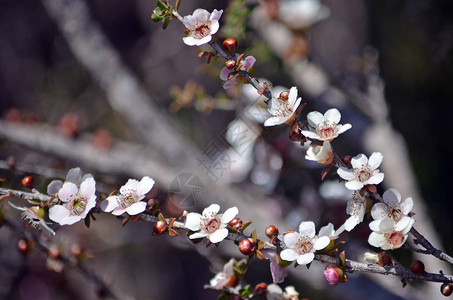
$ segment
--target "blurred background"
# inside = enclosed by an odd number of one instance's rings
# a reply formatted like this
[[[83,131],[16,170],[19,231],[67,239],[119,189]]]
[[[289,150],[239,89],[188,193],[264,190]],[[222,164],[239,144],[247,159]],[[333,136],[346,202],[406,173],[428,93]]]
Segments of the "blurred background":
[[[24,1],[0,0],[0,151],[2,187],[26,190],[19,185],[23,175],[34,175],[36,188],[44,193],[51,179],[64,178],[68,169],[77,166],[96,177],[98,191],[108,194],[131,178],[154,177],[157,185],[147,197],[159,199],[165,216],[179,216],[184,209],[199,212],[211,203],[221,203],[221,212],[236,204],[243,220],[252,220],[260,237],[271,220],[283,231],[295,229],[302,220],[313,220],[318,228],[331,222],[338,228],[347,217],[345,209],[349,196],[332,172],[321,182],[321,167],[304,159],[306,148],[289,140],[286,125],[264,128],[261,123],[267,116],[263,100],[247,85],[224,90],[218,75],[225,62],[215,58],[208,64],[197,56],[201,49],[183,44],[184,26],[175,18],[166,30],[150,19],[155,1],[58,0]],[[398,188],[403,198],[414,197],[415,227],[438,247],[453,254],[453,246],[450,192],[452,154],[449,143],[452,128],[448,115],[452,112],[453,86],[450,82],[453,68],[453,3],[447,0],[375,1],[346,0],[342,1],[289,0],[245,1],[182,1],[180,15],[189,15],[197,8],[224,10],[216,40],[232,37],[238,40],[238,52],[255,56],[254,76],[287,90],[295,85],[307,106],[299,118],[304,121],[307,112],[337,107],[342,113],[342,123],[351,123],[353,128],[332,143],[339,156],[380,151],[385,155],[381,170],[386,174],[381,192],[391,187]],[[128,299],[215,299],[220,293],[203,287],[232,255],[240,257],[233,243],[223,243],[218,247],[193,244],[185,238],[152,237],[150,223],[129,223],[124,227],[113,216],[102,215],[87,229],[83,223],[59,228],[51,243],[65,245],[64,252],[77,243],[93,257],[86,264]],[[15,246],[24,233],[0,227],[0,299],[96,299],[100,293],[97,285],[69,266],[58,272],[47,270],[45,255],[36,249],[24,257]],[[329,287],[322,277],[322,264],[315,262],[310,270],[298,266],[281,286],[294,285],[304,299],[421,299],[441,297],[438,284],[414,283],[403,289],[397,278],[352,273],[347,284]],[[365,242],[370,232],[367,220],[344,237],[348,257],[361,261],[363,252],[372,248]],[[272,282],[268,261],[255,260],[245,278],[246,283]],[[397,250],[393,254],[406,267],[415,259],[408,250]],[[21,227],[19,213],[3,203],[7,217]],[[448,267],[426,262],[427,271],[436,272],[441,268],[448,274]],[[195,195],[190,192],[194,186],[202,193]],[[15,170],[11,169],[12,156],[17,164]],[[191,194],[189,205],[181,201]],[[15,204],[26,206],[25,201],[15,200]]]

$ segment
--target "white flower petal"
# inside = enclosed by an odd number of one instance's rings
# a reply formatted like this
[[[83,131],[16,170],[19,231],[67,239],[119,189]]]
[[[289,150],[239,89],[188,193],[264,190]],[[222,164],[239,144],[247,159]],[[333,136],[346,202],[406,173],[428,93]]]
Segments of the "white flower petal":
[[[352,125],[348,123],[340,125],[337,125],[337,127],[339,127],[337,134],[338,134],[338,135],[343,133],[352,128]]]
[[[292,249],[284,249],[280,254],[281,259],[288,261],[293,261],[297,259],[299,255],[297,252]]]
[[[60,205],[55,205],[49,209],[49,219],[62,225],[64,225],[60,223],[63,219],[68,218],[70,214],[69,212],[64,206]]]
[[[147,176],[144,176],[141,181],[138,183],[136,192],[137,192],[138,195],[144,195],[148,193],[151,190],[155,183],[155,181],[151,178]]]
[[[372,153],[368,161],[368,163],[371,169],[373,169],[373,170],[378,168],[382,162],[383,161],[383,157],[382,153],[378,152],[373,152],[375,153]]]
[[[301,133],[306,137],[312,139],[317,139],[319,140],[320,138],[318,134],[312,131],[302,130]]]
[[[379,173],[377,174],[376,174],[369,178],[366,183],[369,184],[377,184],[381,183],[384,179],[384,173]]]
[[[355,228],[355,226],[359,224],[359,218],[357,216],[353,215],[354,216],[350,216],[345,222],[344,225],[344,229],[349,232],[353,229]]]
[[[397,207],[399,204],[401,200],[401,194],[395,189],[391,188],[391,189],[386,190],[383,195],[383,199],[384,203],[385,203],[391,207]]]
[[[54,180],[48,185],[47,189],[47,193],[50,195],[55,195],[61,188],[63,184],[64,183],[60,180]]]
[[[95,194],[95,189],[96,183],[93,177],[90,177],[86,179],[81,183],[79,193],[82,197],[87,198],[88,198]]]
[[[353,181],[349,181],[345,183],[346,188],[348,188],[350,190],[358,190],[362,188],[364,186],[363,183],[362,183],[358,181],[354,180]]]
[[[237,207],[233,207],[228,209],[227,209],[224,213],[221,218],[221,222],[227,224],[225,223],[229,223],[232,219],[236,217],[236,216],[239,212]]]
[[[126,212],[126,209],[123,208],[119,206],[117,207],[111,212],[112,214],[117,216],[121,215]]]
[[[213,243],[218,243],[224,240],[228,235],[228,230],[225,228],[221,229],[219,229],[217,230],[209,236],[208,237],[209,240]]]
[[[133,204],[126,208],[126,212],[131,216],[136,215],[142,212],[146,209],[146,202],[142,201],[140,201]]]
[[[375,232],[372,232],[369,237],[368,239],[368,243],[371,245],[375,247],[380,247],[385,244],[387,243],[385,238],[383,234],[379,234]]]
[[[299,228],[299,234],[307,236],[311,238],[315,236],[315,224],[311,221],[304,221],[300,223]]]
[[[69,170],[66,177],[66,181],[72,182],[73,183],[77,185],[79,184],[82,178],[82,172],[80,168],[78,167],[77,167]]]
[[[330,238],[327,236],[323,236],[316,239],[313,246],[315,250],[321,250],[327,247],[330,243]]]
[[[314,258],[314,253],[307,253],[300,255],[297,259],[297,263],[301,265],[306,265],[312,262]]]
[[[337,173],[341,178],[346,180],[349,181],[354,179],[354,175],[353,172],[346,168],[342,167],[341,167],[337,169]]]
[[[352,158],[351,160],[351,164],[354,169],[361,168],[363,164],[364,165],[368,164],[368,160],[366,156],[363,154],[358,154],[358,155]]]
[[[386,208],[387,207],[386,204],[382,203],[377,203],[375,204],[374,204],[371,210],[371,215],[374,220],[380,220],[386,217],[388,217],[388,214]]]
[[[103,201],[102,201],[100,206],[103,211],[106,212],[110,212],[117,208],[119,204],[118,202],[119,198],[119,197],[115,195],[109,197]]]
[[[221,207],[217,204],[211,204],[211,205],[203,210],[202,214],[203,216],[207,215],[216,214],[219,212],[220,208]]]
[[[295,232],[291,232],[286,234],[285,234],[283,238],[284,242],[288,248],[295,248],[300,235],[300,234]]]
[[[332,223],[329,223],[328,225],[321,227],[321,229],[319,231],[318,236],[323,237],[321,236],[325,236],[329,237],[333,236],[334,232],[335,232],[334,227]]]
[[[292,87],[289,92],[288,98],[288,102],[290,106],[295,106],[294,104],[296,103],[297,97],[298,92],[297,87]]]
[[[202,217],[201,215],[197,213],[191,212],[192,213],[188,213],[185,223],[185,227],[192,231],[196,231],[200,230],[200,224]]]
[[[412,210],[413,206],[413,201],[411,197],[407,198],[403,201],[400,203],[403,214],[407,215]]]
[[[58,195],[59,199],[63,201],[63,202],[67,202],[74,198],[78,193],[78,189],[76,185],[74,183],[70,182],[65,182],[60,190],[59,189]]]
[[[76,216],[76,215],[74,216],[69,216],[60,221],[60,225],[71,225],[80,221],[83,218],[80,216]]]
[[[198,232],[195,233],[189,236],[190,239],[194,239],[203,238],[207,236],[209,234]]]
[[[324,117],[321,113],[317,111],[314,111],[307,114],[307,120],[310,126],[315,127],[317,127],[318,124],[324,121]]]
[[[330,121],[330,123],[334,123],[337,124],[340,122],[341,116],[340,112],[336,108],[332,108],[325,112],[324,117],[324,119]]]

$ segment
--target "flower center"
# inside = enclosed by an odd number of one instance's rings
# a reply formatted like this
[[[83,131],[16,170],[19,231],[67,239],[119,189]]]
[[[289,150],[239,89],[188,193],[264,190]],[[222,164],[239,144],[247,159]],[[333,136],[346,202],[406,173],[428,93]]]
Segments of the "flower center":
[[[123,195],[119,197],[120,201],[119,205],[124,209],[128,208],[128,207],[137,202],[136,198],[131,194],[127,194],[129,195]]]
[[[85,211],[87,204],[85,200],[81,198],[74,198],[74,200],[68,203],[68,209],[72,215],[78,215],[82,214]]]
[[[399,222],[397,221],[401,220],[403,214],[402,213],[401,209],[397,208],[394,208],[388,213],[389,217],[393,218],[395,222]]]
[[[395,246],[396,246],[400,245],[403,241],[404,240],[404,236],[401,232],[397,231],[394,231],[392,232],[387,233],[383,236],[385,236],[386,241]]]
[[[354,170],[354,175],[357,180],[361,182],[365,182],[371,177],[371,173],[367,165],[362,165],[362,167],[355,169]]]
[[[296,247],[299,254],[310,253],[313,248],[313,243],[311,239],[305,236],[301,237],[299,237],[297,244],[296,242]]]
[[[330,122],[329,121],[325,121],[318,124],[318,125],[316,129],[317,130],[317,134],[322,138],[331,138],[337,135],[337,127],[335,123],[330,124]]]
[[[197,26],[193,32],[192,30],[192,36],[195,38],[200,39],[204,37],[209,35],[210,33],[210,29],[208,25],[204,23]]]
[[[216,217],[206,219],[202,221],[202,227],[206,233],[211,234],[215,232],[220,226],[221,222],[218,216],[214,216]]]
[[[293,113],[293,109],[289,106],[288,101],[282,101],[278,110],[277,111],[276,115],[280,117],[286,118],[292,115]]]

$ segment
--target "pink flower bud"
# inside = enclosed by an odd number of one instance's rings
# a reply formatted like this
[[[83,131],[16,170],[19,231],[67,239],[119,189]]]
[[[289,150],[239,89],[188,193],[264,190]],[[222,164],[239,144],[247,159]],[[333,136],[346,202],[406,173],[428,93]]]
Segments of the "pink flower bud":
[[[347,277],[343,270],[341,266],[337,264],[330,264],[328,265],[327,265],[323,273],[326,280],[330,285],[336,285],[340,283],[345,282],[347,281]]]

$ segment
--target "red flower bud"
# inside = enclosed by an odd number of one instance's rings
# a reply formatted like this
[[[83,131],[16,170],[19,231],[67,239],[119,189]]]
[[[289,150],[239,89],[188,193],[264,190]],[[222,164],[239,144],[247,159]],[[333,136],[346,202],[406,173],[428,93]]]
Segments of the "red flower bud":
[[[340,283],[345,282],[347,281],[347,277],[343,269],[340,265],[336,264],[331,264],[327,265],[324,271],[324,277],[329,284],[332,285],[336,285]]]
[[[237,46],[237,41],[235,39],[231,38],[224,40],[223,45],[223,46],[226,50],[230,52],[234,52]]]
[[[229,222],[229,226],[234,229],[238,231],[240,231],[241,228],[243,224],[243,221],[241,219],[237,218],[234,218]]]
[[[440,289],[442,294],[442,295],[447,296],[447,297],[451,295],[453,291],[453,288],[452,284],[448,283],[443,283],[445,284],[442,284]]]
[[[254,293],[257,296],[265,296],[267,293],[267,284],[265,283],[260,283],[255,286]]]
[[[265,231],[266,236],[270,239],[271,239],[277,236],[279,232],[278,228],[276,226],[272,225],[271,225],[267,227]]]
[[[153,230],[155,234],[159,235],[163,234],[168,230],[168,226],[166,222],[161,220],[158,220],[153,226]]]
[[[410,270],[415,274],[420,274],[420,275],[425,273],[425,267],[422,261],[416,260],[410,266]]]
[[[254,243],[250,238],[245,238],[247,239],[244,239],[240,242],[238,247],[240,252],[243,254],[248,256],[253,254],[255,252],[256,248],[255,244]]]
[[[22,253],[24,254],[28,253],[31,247],[30,246],[29,242],[23,239],[22,239],[18,241],[17,246],[18,250]]]
[[[352,168],[351,161],[352,157],[350,156],[345,156],[341,159],[342,161],[347,167]]]
[[[227,68],[231,70],[235,68],[237,64],[235,60],[229,59],[231,60],[226,61],[226,64],[225,64]]]
[[[25,187],[29,189],[32,189],[33,187],[33,177],[29,176],[27,176],[22,179],[21,184]]]
[[[287,91],[283,91],[285,92],[281,92],[278,98],[282,100],[287,101],[289,96],[289,92]]]

